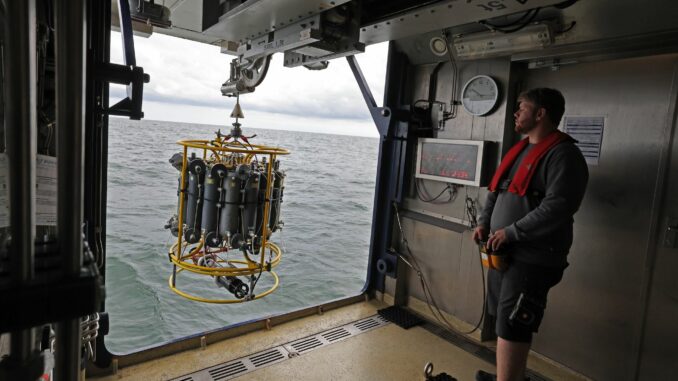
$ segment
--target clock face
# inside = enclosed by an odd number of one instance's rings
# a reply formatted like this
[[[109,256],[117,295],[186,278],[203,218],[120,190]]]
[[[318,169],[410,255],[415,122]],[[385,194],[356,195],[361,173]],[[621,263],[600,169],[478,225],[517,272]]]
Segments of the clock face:
[[[491,77],[483,75],[479,75],[472,78],[467,82],[462,91],[462,102],[463,106],[470,114],[478,116],[485,115],[493,109],[497,103],[498,99],[498,87],[496,82]]]

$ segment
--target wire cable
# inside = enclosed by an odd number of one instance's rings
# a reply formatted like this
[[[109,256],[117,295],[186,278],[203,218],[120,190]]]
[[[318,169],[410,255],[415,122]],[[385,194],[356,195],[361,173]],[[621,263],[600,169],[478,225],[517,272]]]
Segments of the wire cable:
[[[522,22],[529,17],[529,16],[534,10],[535,9],[530,9],[525,12],[521,17],[509,23],[502,25],[493,24],[488,21],[484,20],[481,20],[480,23],[484,24],[493,28],[508,28],[513,27],[517,25]]]
[[[558,33],[559,34],[563,34],[568,32],[573,29],[576,24],[576,21],[572,21],[568,27]]]
[[[448,203],[454,200],[457,192],[456,188],[449,184],[444,188],[441,191],[437,196],[433,197],[430,196],[423,183],[421,185],[421,189],[419,183],[421,179],[416,179],[415,184],[416,192],[419,199],[424,202],[435,204],[441,204]],[[445,191],[449,191],[449,196],[447,200],[441,201],[436,201],[441,197]]]
[[[492,31],[496,31],[507,34],[513,33],[521,30],[534,21],[536,17],[540,12],[541,8],[535,8],[535,9],[527,11],[531,13],[531,14],[526,21],[519,25],[512,28],[504,29],[507,27],[496,26],[484,20],[479,21],[480,24],[485,26]]]
[[[435,301],[419,264],[409,247],[409,244],[405,236],[403,230],[396,202],[393,203],[399,228],[401,235],[401,241],[405,247],[412,262],[408,261],[402,254],[398,255],[407,265],[415,271],[420,281],[427,305],[431,313],[436,320],[447,329],[453,332],[455,331],[451,324],[445,317],[440,310]],[[436,311],[432,308],[434,307]]]
[[[578,2],[580,0],[568,0],[561,3],[553,5],[554,7],[562,10],[568,8]]]
[[[396,215],[396,219],[400,233],[401,241],[407,251],[410,261],[402,253],[397,256],[416,273],[419,279],[427,305],[431,313],[438,323],[445,329],[453,333],[459,333],[468,335],[478,330],[484,318],[486,312],[487,296],[485,281],[485,275],[480,254],[480,246],[478,249],[482,282],[483,296],[483,303],[481,315],[474,328],[469,331],[458,331],[453,326],[445,317],[443,313],[438,306],[432,293],[429,285],[425,278],[420,266],[416,258],[410,248],[402,227],[397,204],[395,201],[393,205]]]
[[[482,291],[483,299],[481,315],[473,329],[469,330],[471,331],[461,332],[464,334],[470,334],[474,332],[479,329],[481,324],[484,319],[486,313],[487,301],[487,295],[485,275],[484,269],[482,263],[482,254],[479,245],[478,247],[478,252],[480,263],[480,268],[482,283]]]
[[[478,226],[477,219],[477,209],[475,200],[474,200],[467,195],[465,201],[465,211],[466,215],[469,219],[469,223],[470,223],[472,229]]]
[[[448,57],[453,70],[452,87],[452,91],[450,103],[451,105],[449,115],[443,119],[445,121],[451,119],[456,118],[457,114],[457,106],[459,101],[455,98],[457,97],[458,85],[458,67],[455,60],[450,48],[450,44],[448,40],[447,36],[443,31],[442,36],[446,44],[447,48]]]

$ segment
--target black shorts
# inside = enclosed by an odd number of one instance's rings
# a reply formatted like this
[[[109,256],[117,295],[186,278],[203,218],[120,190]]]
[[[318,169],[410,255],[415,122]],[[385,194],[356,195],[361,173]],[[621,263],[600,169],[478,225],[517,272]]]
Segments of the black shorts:
[[[488,273],[488,313],[496,319],[496,334],[503,339],[510,341],[523,342],[531,342],[533,332],[537,332],[543,316],[549,289],[561,281],[565,267],[548,267],[513,261],[505,272],[500,272],[491,269]]]

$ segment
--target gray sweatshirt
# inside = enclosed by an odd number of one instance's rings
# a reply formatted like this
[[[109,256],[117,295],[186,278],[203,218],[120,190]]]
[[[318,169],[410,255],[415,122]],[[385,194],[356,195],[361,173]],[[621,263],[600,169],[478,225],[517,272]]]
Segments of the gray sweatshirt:
[[[549,266],[563,266],[567,264],[566,257],[573,242],[573,216],[579,207],[584,195],[588,179],[588,169],[584,158],[579,149],[571,142],[563,142],[552,148],[541,160],[531,181],[526,195],[522,196],[503,190],[488,193],[486,203],[479,217],[479,225],[490,228],[491,233],[504,227],[509,243],[504,248],[510,252],[513,259],[527,263]],[[523,158],[535,145],[529,144],[521,153],[514,163],[507,178],[512,178]]]

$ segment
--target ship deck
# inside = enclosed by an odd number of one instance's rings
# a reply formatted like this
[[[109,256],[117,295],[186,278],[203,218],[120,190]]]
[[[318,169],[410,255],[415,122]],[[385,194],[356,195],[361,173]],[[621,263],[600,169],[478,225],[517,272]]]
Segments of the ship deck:
[[[492,343],[478,343],[477,338],[449,334],[430,322],[406,330],[377,316],[377,310],[388,306],[383,301],[371,300],[357,303],[213,343],[204,343],[203,347],[189,350],[116,370],[115,374],[102,377],[89,378],[103,381],[134,380],[175,380],[179,381],[246,380],[425,380],[424,368],[429,361],[434,365],[433,375],[444,372],[461,381],[472,381],[478,369],[494,372]],[[533,380],[583,380],[587,379],[534,353],[529,360],[530,375]],[[424,310],[415,309],[419,315],[433,322]]]

